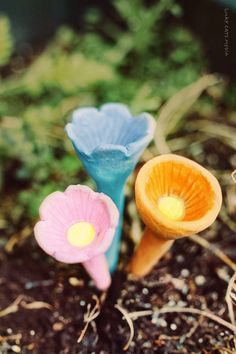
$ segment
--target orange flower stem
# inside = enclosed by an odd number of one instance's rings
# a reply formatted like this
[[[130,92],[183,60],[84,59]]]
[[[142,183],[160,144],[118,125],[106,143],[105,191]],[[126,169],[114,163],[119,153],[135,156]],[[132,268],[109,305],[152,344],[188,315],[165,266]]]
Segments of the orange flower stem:
[[[174,240],[169,240],[159,236],[146,226],[140,243],[138,246],[129,266],[131,272],[137,276],[142,277],[149,273],[149,272],[160,259],[170,248]]]

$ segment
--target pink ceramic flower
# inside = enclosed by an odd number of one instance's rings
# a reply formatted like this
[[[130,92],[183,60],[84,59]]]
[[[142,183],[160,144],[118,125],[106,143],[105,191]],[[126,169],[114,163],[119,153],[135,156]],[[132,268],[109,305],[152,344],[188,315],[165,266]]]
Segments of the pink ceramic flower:
[[[46,197],[40,207],[40,220],[35,226],[34,230],[36,240],[42,249],[57,260],[66,263],[73,263],[82,262],[89,274],[93,278],[100,289],[106,289],[110,284],[110,278],[104,254],[110,245],[112,241],[119,218],[118,211],[115,205],[109,197],[102,193],[96,193],[87,187],[79,185],[71,185],[63,192],[55,192]]]

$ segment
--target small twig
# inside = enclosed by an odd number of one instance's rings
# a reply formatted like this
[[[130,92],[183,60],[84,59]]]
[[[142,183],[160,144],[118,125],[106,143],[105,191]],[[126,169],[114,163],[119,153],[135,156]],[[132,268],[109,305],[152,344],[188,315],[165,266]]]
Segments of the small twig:
[[[45,308],[52,310],[52,305],[49,304],[41,301],[35,301],[28,303],[24,301],[23,302],[24,296],[25,295],[19,295],[9,306],[4,309],[0,311],[0,317],[3,317],[9,315],[9,314],[17,312],[20,308],[21,307],[28,310]]]
[[[22,301],[21,304],[22,307],[26,309],[32,310],[37,309],[43,309],[41,308],[52,310],[53,308],[54,307],[50,304],[42,301],[34,301],[30,303],[26,303],[25,301]]]
[[[0,311],[0,317],[3,317],[15,312],[17,312],[19,309],[19,305],[23,298],[23,295],[19,295],[9,306],[4,309]]]
[[[130,312],[123,308],[118,304],[116,304],[115,307],[117,309],[122,313],[128,324],[130,329],[130,335],[128,340],[126,344],[123,348],[123,350],[127,350],[132,342],[134,335],[134,330],[133,321],[140,317],[147,316],[157,315],[158,316],[162,314],[171,313],[184,313],[195,314],[204,317],[206,317],[232,331],[235,336],[236,332],[236,326],[230,323],[211,312],[194,308],[186,307],[187,308],[177,307],[164,307],[160,309],[156,310],[150,310]],[[198,326],[194,326],[186,336],[191,336],[194,332]]]
[[[236,295],[235,294],[231,292],[230,296],[232,301],[235,306],[236,304]]]
[[[80,343],[82,340],[86,332],[88,327],[91,322],[92,321],[99,315],[100,311],[98,311],[99,307],[99,300],[97,299],[95,300],[96,302],[94,307],[91,311],[91,304],[89,304],[87,308],[87,312],[84,316],[84,319],[85,325],[77,341],[77,343]]]
[[[132,320],[129,313],[123,308],[118,304],[116,304],[115,307],[117,309],[122,313],[128,324],[130,329],[130,334],[129,338],[127,342],[123,348],[123,350],[127,351],[133,339],[134,335],[134,329]]]
[[[106,292],[105,292],[101,295],[100,299],[95,295],[92,296],[93,300],[95,300],[95,306],[94,306],[91,311],[91,304],[88,304],[87,308],[87,312],[85,313],[84,318],[85,325],[81,332],[81,333],[78,339],[77,338],[77,343],[80,343],[82,340],[86,332],[89,325],[92,321],[98,317],[101,311],[101,306],[105,300],[106,296]]]
[[[194,308],[186,307],[187,308],[179,307],[163,307],[163,308],[156,310],[150,310],[137,312],[133,312],[129,313],[129,317],[130,319],[135,318],[135,319],[142,316],[152,315],[154,314],[158,315],[168,313],[187,313],[201,315],[210,319],[218,323],[232,331],[234,333],[236,333],[236,326],[235,326],[209,311],[206,311]]]
[[[225,253],[215,246],[213,245],[205,239],[198,235],[194,235],[189,238],[203,247],[209,250],[217,257],[222,261],[230,268],[235,272],[236,272],[236,265]]]
[[[133,319],[131,320],[135,320],[139,318],[140,317],[148,316],[153,314],[153,311],[151,310],[145,310],[141,311],[137,311],[131,312],[129,313],[129,317]]]
[[[199,321],[193,324],[193,325],[190,329],[184,336],[184,342],[186,338],[191,338],[196,331],[200,324],[201,324],[203,317],[204,316],[200,316],[200,317]]]
[[[233,306],[232,297],[232,291],[235,286],[236,276],[236,271],[233,276],[231,278],[228,285],[226,294],[225,299],[228,307],[229,317],[231,322],[235,327],[235,318]]]

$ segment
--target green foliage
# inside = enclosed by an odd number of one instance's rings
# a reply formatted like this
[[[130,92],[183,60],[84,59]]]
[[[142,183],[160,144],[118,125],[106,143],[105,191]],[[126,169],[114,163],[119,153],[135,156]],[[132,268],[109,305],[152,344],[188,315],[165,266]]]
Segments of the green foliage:
[[[4,65],[8,62],[11,55],[12,55],[13,45],[13,41],[11,35],[10,28],[10,24],[8,18],[4,16],[0,16],[0,67]]]
[[[213,75],[207,75],[203,76],[195,82],[189,85],[178,92],[167,101],[161,108],[157,125],[156,133],[154,138],[157,149],[157,151],[161,154],[171,153],[171,150],[166,142],[165,137],[174,132],[178,130],[177,128],[180,123],[184,124],[184,119],[185,115],[196,101],[197,101],[203,91],[210,87],[219,83],[219,79]]]
[[[180,23],[182,10],[175,0],[161,0],[148,7],[143,0],[115,0],[112,4],[115,18],[105,18],[100,8],[89,9],[84,19],[85,27],[84,35],[79,35],[67,27],[61,27],[40,55],[34,57],[30,65],[1,79],[0,76],[0,152],[1,166],[0,187],[3,191],[10,176],[13,182],[19,186],[16,193],[13,187],[8,192],[15,202],[20,204],[19,218],[37,217],[38,207],[43,198],[52,191],[63,188],[72,183],[89,182],[64,131],[64,126],[71,111],[80,105],[97,105],[110,101],[119,101],[127,103],[135,113],[145,110],[156,112],[161,104],[180,89],[196,80],[204,72],[205,64],[199,43]],[[0,17],[0,65],[10,64],[9,59],[13,51],[8,19]]]

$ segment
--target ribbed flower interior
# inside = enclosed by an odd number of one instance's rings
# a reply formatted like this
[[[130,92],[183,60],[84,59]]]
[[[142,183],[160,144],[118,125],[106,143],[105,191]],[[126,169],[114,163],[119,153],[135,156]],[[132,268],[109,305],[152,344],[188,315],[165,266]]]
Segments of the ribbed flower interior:
[[[193,167],[176,162],[170,161],[166,161],[154,166],[148,179],[146,182],[146,192],[149,199],[153,205],[153,208],[157,208],[159,198],[165,196],[175,196],[183,199],[185,206],[185,213],[183,221],[194,221],[199,219],[205,215],[212,207],[214,200],[214,192],[208,179],[200,173],[199,169],[194,169]]]
[[[132,143],[138,142],[141,139],[146,136],[148,127],[148,121],[144,113],[136,117],[126,116],[112,112],[110,114],[98,111],[94,109],[85,108],[80,110],[80,111],[73,121],[72,128],[80,145],[87,147],[90,151],[100,146],[108,144],[126,146]]]

